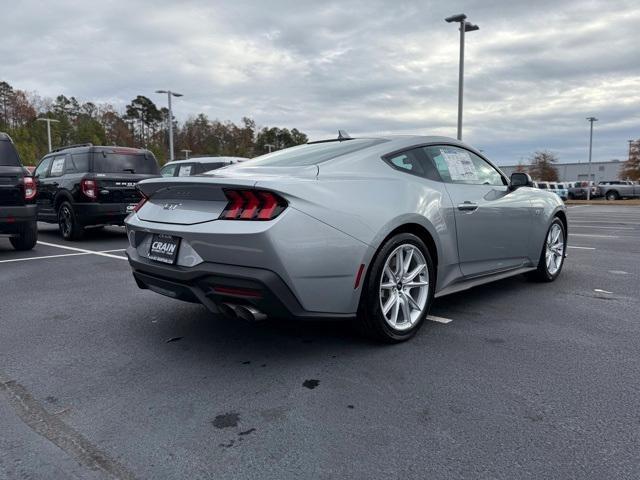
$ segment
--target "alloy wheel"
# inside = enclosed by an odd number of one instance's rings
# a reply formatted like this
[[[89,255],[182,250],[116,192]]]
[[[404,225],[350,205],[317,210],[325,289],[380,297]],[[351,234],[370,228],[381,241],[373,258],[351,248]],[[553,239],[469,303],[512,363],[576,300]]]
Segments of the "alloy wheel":
[[[59,225],[62,232],[65,237],[69,235],[71,231],[72,226],[72,214],[67,206],[63,206],[60,211],[59,218]]]
[[[545,260],[548,273],[553,276],[558,272],[561,267],[565,249],[565,238],[561,227],[558,223],[554,223],[549,230],[546,241],[546,245]]]
[[[426,307],[429,294],[429,275],[428,266],[424,256],[417,246],[407,243],[400,246],[393,250],[385,262],[380,281],[379,296],[381,310],[387,324],[397,330],[407,330],[414,326],[420,319]]]

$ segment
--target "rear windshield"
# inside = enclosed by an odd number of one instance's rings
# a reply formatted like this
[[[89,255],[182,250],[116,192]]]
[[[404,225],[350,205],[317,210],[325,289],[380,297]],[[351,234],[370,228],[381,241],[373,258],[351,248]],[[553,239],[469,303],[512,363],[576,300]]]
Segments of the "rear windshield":
[[[21,164],[19,157],[16,150],[14,146],[10,141],[6,140],[0,140],[0,166],[20,166]]]
[[[354,139],[346,141],[342,141],[306,144],[297,146],[278,151],[258,157],[246,163],[248,166],[301,166],[317,164],[337,157],[343,155],[351,153],[379,144],[385,141],[384,139]]]
[[[158,174],[159,168],[154,157],[140,153],[131,154],[102,152],[98,152],[94,154],[93,169],[94,173],[124,173],[147,174]]]

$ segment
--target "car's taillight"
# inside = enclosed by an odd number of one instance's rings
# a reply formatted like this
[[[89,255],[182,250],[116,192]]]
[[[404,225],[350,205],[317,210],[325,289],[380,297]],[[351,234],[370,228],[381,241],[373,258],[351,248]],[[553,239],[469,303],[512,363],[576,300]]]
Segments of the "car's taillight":
[[[134,206],[133,211],[134,212],[138,212],[147,201],[148,199],[148,197],[141,192],[140,192],[142,196],[141,200]]]
[[[287,207],[287,203],[285,199],[272,192],[262,190],[248,189],[239,190],[231,189],[225,189],[224,192],[228,200],[228,204],[220,216],[221,219],[230,220],[256,220],[265,221],[274,219]]]
[[[98,197],[97,185],[95,180],[87,179],[83,179],[80,184],[82,193],[89,199],[94,200]]]
[[[24,196],[25,200],[31,200],[35,198],[37,193],[37,185],[33,177],[24,177],[23,180],[24,192]]]

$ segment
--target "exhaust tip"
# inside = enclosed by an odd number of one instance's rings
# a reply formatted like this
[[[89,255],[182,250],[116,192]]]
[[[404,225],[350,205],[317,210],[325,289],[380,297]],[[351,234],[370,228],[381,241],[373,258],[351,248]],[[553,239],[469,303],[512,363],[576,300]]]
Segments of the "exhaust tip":
[[[240,318],[249,322],[253,322],[265,320],[268,317],[264,313],[252,306],[227,303],[217,304],[222,314],[230,318]]]
[[[216,305],[220,311],[225,317],[232,318],[237,318],[238,315],[236,314],[235,305],[228,304],[224,303]]]

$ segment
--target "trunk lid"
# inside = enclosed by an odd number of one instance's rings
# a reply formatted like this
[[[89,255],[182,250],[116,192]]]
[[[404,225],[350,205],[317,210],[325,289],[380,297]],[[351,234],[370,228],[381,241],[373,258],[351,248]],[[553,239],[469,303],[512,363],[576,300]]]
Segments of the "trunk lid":
[[[217,220],[227,205],[228,200],[224,193],[224,188],[254,188],[260,181],[273,186],[274,180],[283,181],[300,179],[312,180],[317,177],[318,169],[316,165],[289,167],[273,167],[259,166],[253,167],[247,164],[234,164],[228,167],[215,170],[210,173],[189,177],[167,177],[147,180],[137,186],[149,199],[137,213],[139,219],[151,222],[188,225]]]
[[[167,178],[154,179],[143,182],[138,187],[149,199],[137,213],[138,217],[143,221],[185,225],[190,225],[217,220],[228,202],[223,190],[227,187],[241,187],[250,188],[254,186],[255,181],[246,179],[230,181],[205,177],[165,177]]]

